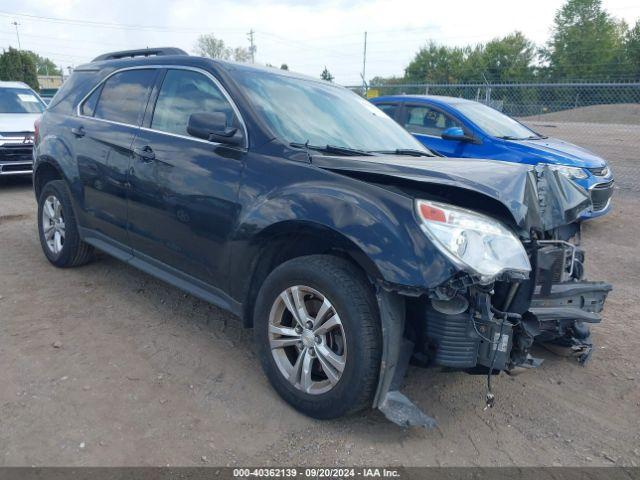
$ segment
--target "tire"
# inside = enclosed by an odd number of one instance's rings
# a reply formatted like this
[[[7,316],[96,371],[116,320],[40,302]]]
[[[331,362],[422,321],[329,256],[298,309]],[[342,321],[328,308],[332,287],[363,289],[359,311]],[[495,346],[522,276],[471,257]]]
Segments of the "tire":
[[[68,189],[65,182],[61,180],[54,180],[47,183],[43,188],[38,200],[38,229],[41,246],[46,257],[54,266],[63,268],[80,266],[89,262],[93,258],[94,248],[80,239],[76,218],[73,209]]]
[[[380,366],[382,345],[380,321],[376,301],[370,284],[360,270],[345,259],[326,255],[314,255],[292,259],[279,266],[267,277],[258,294],[254,315],[254,335],[261,364],[271,384],[283,399],[297,410],[313,418],[329,419],[351,414],[371,406],[377,385]],[[298,322],[292,313],[295,308],[295,295],[301,301],[314,324],[306,323],[305,328],[295,332]]]

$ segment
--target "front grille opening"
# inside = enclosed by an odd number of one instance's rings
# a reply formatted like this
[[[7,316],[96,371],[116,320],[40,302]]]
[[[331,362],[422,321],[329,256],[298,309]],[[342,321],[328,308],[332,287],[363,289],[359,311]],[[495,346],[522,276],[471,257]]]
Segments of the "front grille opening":
[[[608,202],[611,197],[613,193],[613,181],[609,182],[595,185],[591,190],[591,199],[594,211],[602,210],[607,207]]]
[[[0,146],[0,163],[22,161],[31,161],[32,159],[33,145],[29,144],[7,144]]]

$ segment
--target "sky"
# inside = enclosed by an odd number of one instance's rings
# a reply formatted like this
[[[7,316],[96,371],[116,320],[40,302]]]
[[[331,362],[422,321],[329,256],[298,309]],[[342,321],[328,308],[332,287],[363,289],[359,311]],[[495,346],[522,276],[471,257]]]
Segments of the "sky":
[[[431,40],[448,45],[462,45],[480,43],[519,30],[540,46],[548,39],[555,14],[564,0],[537,0],[531,3],[520,0],[458,0],[452,1],[410,0],[317,0],[308,2],[292,0],[128,0],[3,0],[0,4],[0,48],[18,47],[14,22],[18,23],[21,47],[50,58],[60,67],[78,66],[107,51],[159,46],[175,46],[192,53],[199,34],[213,34],[230,46],[249,46],[248,31],[253,30],[257,50],[256,63],[277,65],[287,63],[291,70],[317,77],[326,66],[340,85],[360,85],[363,66],[364,31],[367,31],[367,56],[365,77],[401,75],[419,48]],[[632,25],[640,16],[640,2],[636,0],[603,0],[603,7],[614,16]]]

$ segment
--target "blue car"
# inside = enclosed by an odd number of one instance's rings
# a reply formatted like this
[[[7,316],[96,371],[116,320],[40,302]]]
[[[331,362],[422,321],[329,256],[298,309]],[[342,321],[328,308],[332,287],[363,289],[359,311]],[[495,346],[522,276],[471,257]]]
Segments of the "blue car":
[[[592,210],[582,215],[582,220],[603,216],[610,211],[614,180],[611,170],[605,160],[590,151],[564,141],[540,135],[519,122],[496,110],[478,102],[453,97],[417,95],[378,96],[371,101],[410,132],[429,149],[447,157],[466,158],[479,158],[531,164],[545,163],[555,165],[558,171],[570,178],[590,192],[592,201]]]

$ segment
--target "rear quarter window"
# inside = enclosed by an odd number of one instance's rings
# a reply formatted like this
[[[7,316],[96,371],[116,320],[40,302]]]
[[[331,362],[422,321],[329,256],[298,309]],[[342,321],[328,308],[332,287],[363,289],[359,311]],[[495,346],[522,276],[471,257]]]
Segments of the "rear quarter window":
[[[73,113],[77,105],[82,99],[99,81],[100,72],[96,70],[89,70],[85,71],[77,70],[66,80],[51,100],[47,109],[56,113],[69,114]]]
[[[87,116],[93,116],[95,112],[95,107],[96,109],[98,99],[99,99],[102,88],[98,86],[98,88],[94,90],[91,94],[82,104],[80,108],[80,114]]]

